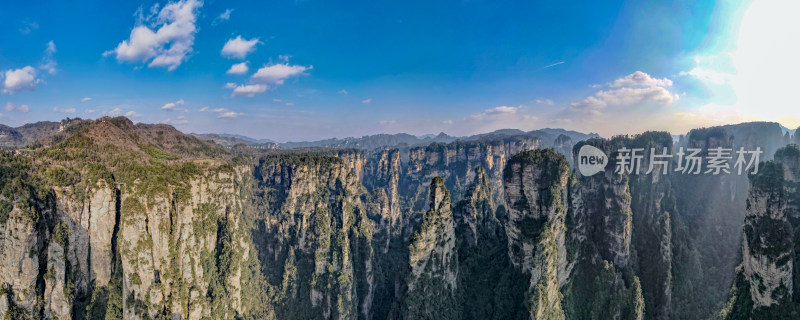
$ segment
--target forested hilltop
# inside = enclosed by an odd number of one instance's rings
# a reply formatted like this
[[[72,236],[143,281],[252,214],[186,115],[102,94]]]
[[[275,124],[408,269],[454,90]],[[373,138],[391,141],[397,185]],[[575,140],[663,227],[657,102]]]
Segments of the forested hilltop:
[[[346,140],[345,149],[309,143],[312,148],[280,149],[278,144],[234,143],[242,138],[184,134],[167,125],[135,124],[123,117],[92,120],[68,119],[59,123],[39,123],[16,128],[0,127],[0,143],[8,147],[0,153],[0,311],[8,319],[704,319],[797,318],[800,314],[800,295],[793,292],[800,284],[800,238],[794,231],[800,220],[798,181],[800,164],[799,137],[783,134],[778,124],[758,122],[694,130],[676,141],[665,131],[607,139],[552,128],[528,132],[507,130],[460,139],[441,135],[425,141],[385,136],[374,139]],[[754,175],[703,175],[615,174],[614,152],[622,148],[762,148],[760,172]],[[588,177],[579,175],[570,165],[583,145],[591,145],[607,153],[611,162],[601,173]]]

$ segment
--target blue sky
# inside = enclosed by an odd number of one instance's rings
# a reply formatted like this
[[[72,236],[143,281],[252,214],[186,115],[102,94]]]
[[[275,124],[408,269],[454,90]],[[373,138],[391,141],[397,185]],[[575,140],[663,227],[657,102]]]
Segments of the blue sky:
[[[555,126],[607,135],[657,129],[681,133],[693,127],[751,120],[779,121],[790,128],[800,125],[800,109],[791,98],[792,77],[786,73],[797,69],[797,45],[786,41],[800,30],[800,25],[787,13],[798,7],[790,1],[771,1],[767,5],[728,1],[680,1],[660,3],[645,1],[527,1],[500,3],[493,1],[281,1],[249,2],[184,0],[175,2],[87,1],[77,4],[61,2],[0,2],[0,89],[0,123],[14,126],[37,120],[56,120],[66,117],[96,118],[105,115],[127,115],[136,122],[169,123],[184,131],[232,133],[284,141],[403,132],[415,134],[445,132],[459,136],[504,128],[532,129]]]

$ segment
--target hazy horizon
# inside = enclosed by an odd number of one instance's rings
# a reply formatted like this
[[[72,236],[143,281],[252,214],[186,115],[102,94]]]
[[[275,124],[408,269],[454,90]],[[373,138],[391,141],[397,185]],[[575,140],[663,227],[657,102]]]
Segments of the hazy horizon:
[[[646,132],[663,131],[647,129],[637,132],[624,133],[606,136],[596,132],[567,129],[558,127],[550,127],[534,128],[529,130],[525,130],[518,128],[507,127],[466,135],[455,135],[445,131],[424,133],[414,133],[402,131],[390,132],[380,132],[361,135],[339,136],[328,136],[317,139],[295,140],[279,140],[268,137],[251,136],[247,135],[229,132],[219,132],[215,131],[199,132],[181,130],[181,128],[169,123],[152,123],[140,121],[124,116],[116,116],[128,118],[134,123],[155,124],[167,124],[172,126],[184,133],[189,134],[215,134],[223,136],[230,136],[258,140],[267,140],[278,143],[319,141],[330,139],[338,139],[359,138],[377,135],[390,135],[407,134],[415,137],[419,139],[424,139],[430,137],[434,137],[440,134],[444,134],[454,138],[462,138],[491,133],[504,130],[519,130],[524,132],[528,132],[540,130],[565,130],[590,135],[596,134],[603,138],[607,139],[619,135],[630,135],[635,136]],[[664,131],[674,136],[683,135],[688,134],[692,129],[696,129],[720,126],[736,125],[755,122],[765,122],[778,124],[781,128],[782,132],[788,132],[793,135],[798,128],[790,128],[785,126],[778,122],[754,120],[755,121],[746,121],[726,123],[721,123],[708,126],[699,126],[683,132]],[[56,122],[68,119],[96,120],[105,116],[95,118],[87,117],[65,117],[59,120],[39,120],[42,121],[51,121]],[[37,122],[37,121],[20,124],[17,127]],[[0,124],[5,125],[1,121]]]

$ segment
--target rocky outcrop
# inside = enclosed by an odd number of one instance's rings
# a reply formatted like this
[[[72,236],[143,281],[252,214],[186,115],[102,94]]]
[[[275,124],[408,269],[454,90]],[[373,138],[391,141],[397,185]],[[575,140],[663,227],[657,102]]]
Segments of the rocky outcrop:
[[[504,232],[502,223],[496,215],[496,208],[492,196],[492,185],[486,172],[481,166],[475,169],[475,180],[466,193],[464,199],[455,204],[454,213],[454,217],[460,246],[467,248],[484,245],[483,241],[499,239]]]
[[[399,184],[402,172],[402,167],[400,161],[400,151],[397,149],[385,149],[375,153],[367,162],[365,168],[365,176],[363,180],[365,187],[373,192],[380,189],[382,194],[386,196],[386,217],[392,231],[395,235],[402,230],[403,220],[402,212],[403,206],[400,196],[399,189]]]
[[[569,205],[567,200],[569,181],[571,174],[568,163],[563,155],[558,155],[550,149],[518,153],[512,158],[506,169],[504,190],[505,200],[508,205],[508,217],[506,224],[509,252],[513,265],[530,277],[527,296],[531,319],[556,319],[565,317],[561,306],[562,300],[559,279],[567,279],[570,271],[567,260],[565,216]]]
[[[631,209],[630,178],[627,174],[615,174],[614,155],[610,153],[625,142],[618,141],[590,140],[585,143],[591,144],[611,155],[609,164],[603,172],[589,177],[581,177],[579,186],[583,207],[587,230],[586,231],[590,238],[594,239],[594,248],[601,259],[609,261],[618,268],[626,268],[630,264],[632,224],[633,220]],[[574,149],[578,150],[583,144],[579,143]]]
[[[37,220],[33,209],[22,202],[15,202],[13,209],[9,212],[0,241],[0,285],[3,289],[0,293],[0,300],[5,300],[6,304],[0,304],[0,312],[7,315],[10,310],[14,314],[36,314],[37,290],[37,281],[39,281],[39,273],[46,268],[41,262],[40,256],[43,242],[48,236],[37,231]]]
[[[492,184],[494,202],[502,203],[503,179],[503,171],[511,156],[520,152],[537,148],[540,144],[540,139],[528,136],[514,136],[501,139],[477,140],[469,141],[458,141],[448,144],[432,144],[426,147],[419,147],[410,149],[407,169],[402,182],[401,193],[408,194],[410,207],[416,210],[422,210],[425,204],[425,192],[424,183],[437,176],[441,176],[454,198],[460,199],[474,179],[474,168],[479,166],[484,168]]]
[[[795,318],[800,315],[800,297],[796,294],[798,273],[798,236],[796,231],[800,225],[797,215],[797,201],[800,197],[797,187],[798,183],[797,177],[800,152],[795,145],[790,145],[776,151],[773,161],[762,163],[758,172],[750,175],[750,189],[747,201],[747,212],[743,229],[742,253],[741,264],[737,269],[730,299],[721,316],[728,319],[773,318]]]
[[[800,131],[796,130],[799,129],[800,129],[800,127],[799,127],[795,129],[793,134],[792,137],[792,144],[800,145]]]
[[[793,291],[792,271],[793,267],[793,250],[791,240],[794,236],[792,228],[787,219],[786,212],[786,198],[784,192],[783,168],[779,164],[767,163],[759,174],[752,178],[750,194],[748,198],[748,205],[744,228],[744,237],[742,247],[742,261],[745,278],[750,284],[750,291],[755,307],[770,306],[782,299],[790,297]]]
[[[733,167],[730,174],[703,174],[695,175],[674,173],[670,178],[676,201],[676,209],[670,212],[672,229],[673,275],[672,313],[674,317],[691,318],[698,314],[708,318],[720,311],[718,306],[726,301],[731,283],[735,281],[736,269],[740,263],[741,247],[743,239],[742,226],[745,220],[749,186],[747,173],[740,174]],[[759,161],[769,160],[780,145],[782,137],[780,126],[776,123],[753,122],[740,124],[692,130],[681,143],[677,143],[672,150],[674,155],[681,147],[705,149],[720,147],[733,149],[732,166],[737,159],[736,151],[742,148],[747,151],[762,150]]]
[[[670,170],[669,164],[659,164],[657,159],[652,159],[650,154],[647,154],[641,163],[641,173],[629,176],[632,221],[631,246],[634,253],[636,262],[633,266],[635,273],[640,280],[648,319],[672,319],[673,243],[672,215],[677,211],[672,182],[672,175],[664,173],[663,168]],[[656,155],[673,153],[672,136],[665,132],[648,132],[631,138],[619,138],[611,140],[630,148],[642,148],[648,153],[653,149]]]
[[[459,319],[458,310],[455,294],[457,287],[458,262],[456,249],[455,229],[451,207],[450,194],[444,185],[443,178],[437,177],[431,181],[429,201],[431,207],[425,214],[420,224],[411,237],[409,247],[409,262],[410,270],[407,281],[407,296],[404,302],[404,318],[409,319],[431,318],[436,319]]]
[[[45,286],[44,299],[45,303],[44,316],[50,319],[72,319],[72,314],[75,285],[75,279],[71,264],[65,255],[69,242],[69,232],[67,228],[64,224],[59,224],[52,236],[48,249],[47,255],[48,259],[47,266],[47,273],[45,276]]]
[[[556,138],[553,143],[552,149],[557,152],[564,155],[567,159],[572,167],[574,163],[572,155],[572,152],[574,145],[573,139],[568,136],[563,134],[559,134]]]
[[[355,173],[348,164],[337,158],[328,156],[300,154],[268,157],[262,159],[257,172],[259,189],[263,190],[266,201],[264,208],[268,214],[259,219],[260,229],[255,240],[265,275],[277,288],[281,303],[277,307],[279,317],[301,316],[331,318],[351,318],[360,313],[369,315],[372,311],[370,299],[375,286],[373,275],[377,266],[372,263],[373,250],[371,229],[374,222],[369,217],[360,197],[364,192]],[[382,213],[371,212],[371,216],[378,218]],[[360,296],[357,292],[367,292]]]

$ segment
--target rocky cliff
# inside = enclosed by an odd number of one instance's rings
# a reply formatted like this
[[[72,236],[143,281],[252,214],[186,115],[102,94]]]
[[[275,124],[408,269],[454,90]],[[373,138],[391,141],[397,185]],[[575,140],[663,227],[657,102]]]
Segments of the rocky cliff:
[[[695,130],[675,147],[669,134],[656,132],[573,143],[568,133],[547,134],[549,150],[533,135],[495,134],[469,140],[411,148],[405,161],[403,149],[384,148],[368,151],[349,149],[262,150],[241,153],[182,133],[169,126],[135,124],[124,118],[105,118],[70,123],[32,146],[0,153],[0,312],[12,319],[607,319],[688,319],[709,317],[718,310],[727,318],[796,317],[800,240],[794,231],[800,222],[800,151],[795,147],[777,148],[785,143],[770,123]],[[757,147],[777,151],[755,176],[686,176],[662,173],[662,166],[644,157],[639,174],[615,173],[616,151],[623,147],[664,150],[674,154],[679,147]],[[590,177],[578,176],[568,161],[586,143],[607,152],[610,161],[603,171]]]
[[[509,255],[514,266],[530,277],[526,296],[532,319],[563,319],[561,286],[564,282],[559,280],[568,278],[571,267],[567,258],[565,222],[568,202],[567,195],[571,173],[567,160],[549,149],[541,151],[530,151],[519,153],[513,157],[506,168],[504,189],[505,201],[508,205],[508,216],[506,223],[509,251]]]
[[[134,126],[125,119],[105,118],[72,130],[71,134],[53,140],[51,145],[27,151],[25,155],[7,156],[2,166],[7,174],[3,180],[5,210],[8,215],[2,247],[4,299],[4,312],[21,317],[63,319],[106,318],[170,318],[199,319],[205,317],[232,317],[245,314],[241,295],[250,251],[248,228],[241,221],[250,199],[242,194],[249,188],[252,173],[249,167],[178,161],[178,156],[163,150],[175,146],[186,146],[193,142],[183,137],[151,136],[152,130],[164,132],[160,127]],[[32,165],[29,159],[49,162],[43,166]],[[100,132],[115,134],[97,141]],[[194,151],[203,150],[207,146],[200,143]]]
[[[403,193],[408,194],[410,208],[418,210],[424,206],[425,188],[420,188],[421,182],[429,180],[436,176],[441,176],[454,198],[460,199],[474,179],[474,168],[479,166],[484,168],[492,184],[493,196],[496,202],[502,202],[502,183],[503,171],[507,163],[512,156],[522,151],[535,149],[540,146],[540,139],[528,136],[513,136],[502,139],[497,139],[470,141],[458,141],[448,144],[432,144],[426,147],[412,148],[409,152],[409,159],[406,172],[402,182]]]
[[[425,214],[420,224],[411,236],[409,247],[409,261],[410,271],[406,282],[408,293],[404,302],[403,318],[408,319],[433,318],[438,319],[459,319],[458,308],[455,295],[457,287],[456,278],[458,274],[458,263],[454,224],[449,191],[447,190],[441,177],[435,177],[431,183],[429,200],[430,208]]]
[[[795,144],[777,150],[775,160],[763,163],[758,173],[750,175],[750,189],[747,200],[747,212],[743,229],[741,264],[736,270],[736,277],[730,293],[730,300],[719,315],[727,319],[797,318],[800,314],[800,298],[796,293],[799,272],[797,251],[800,247],[800,235],[796,235],[800,222],[798,218],[798,178],[800,159],[800,151]]]

